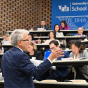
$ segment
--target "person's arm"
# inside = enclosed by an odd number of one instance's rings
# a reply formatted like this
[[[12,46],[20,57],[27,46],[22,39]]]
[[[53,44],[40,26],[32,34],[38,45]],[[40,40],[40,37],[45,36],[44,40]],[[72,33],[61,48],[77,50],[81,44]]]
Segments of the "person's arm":
[[[61,49],[58,48],[53,50],[48,58],[49,59],[47,59],[42,63],[38,66],[37,67],[31,62],[29,58],[26,54],[22,54],[20,59],[20,63],[19,63],[21,71],[22,71],[28,75],[32,76],[37,77],[41,75],[52,66],[52,63],[51,63],[55,58],[63,56],[64,55],[60,55],[64,53],[63,52]]]

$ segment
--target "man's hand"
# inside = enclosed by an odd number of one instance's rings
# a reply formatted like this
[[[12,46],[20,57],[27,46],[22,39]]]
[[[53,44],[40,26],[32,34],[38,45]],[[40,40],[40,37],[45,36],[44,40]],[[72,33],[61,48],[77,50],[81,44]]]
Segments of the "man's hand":
[[[64,53],[62,49],[59,48],[55,48],[51,53],[49,57],[50,60],[52,61],[56,58],[64,56],[65,55],[60,55]]]

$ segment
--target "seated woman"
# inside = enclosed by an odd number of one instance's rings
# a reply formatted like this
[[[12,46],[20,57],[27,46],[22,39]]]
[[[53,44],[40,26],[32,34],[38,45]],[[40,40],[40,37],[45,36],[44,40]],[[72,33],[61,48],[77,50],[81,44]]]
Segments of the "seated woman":
[[[29,33],[28,36],[29,36],[29,40],[33,42],[34,42],[35,45],[35,41],[33,40],[34,38],[32,33]]]
[[[60,30],[70,30],[69,24],[68,26],[65,20],[62,20],[60,24],[61,26],[60,25]],[[65,36],[71,36],[71,34],[69,33],[64,33]]]
[[[54,26],[54,30],[56,34],[56,37],[59,37],[64,36],[62,31],[61,33],[60,30],[60,29],[58,24],[55,24]],[[64,40],[59,40],[62,47],[64,47],[66,45],[66,41]]]
[[[59,40],[56,39],[56,33],[53,31],[52,30],[49,34],[49,39],[44,42],[47,44],[48,44],[53,40],[59,41],[58,42],[60,46],[60,44]]]
[[[38,60],[43,60],[42,54],[39,50],[38,52],[36,46],[31,40],[29,43],[29,46],[27,48],[27,53],[28,51],[27,55],[28,55],[30,59],[34,58]]]
[[[71,42],[72,52],[70,53],[70,57],[74,59],[80,59],[85,58],[83,59],[88,59],[88,51],[84,49],[86,48],[81,44],[81,41],[77,40],[75,40]],[[82,66],[76,65],[78,66],[73,66],[75,69],[77,74],[77,78],[82,79],[84,79],[88,81],[88,65],[84,65]]]
[[[9,33],[5,33],[4,38],[2,42],[2,44],[11,44],[11,42]]]
[[[70,30],[69,25],[68,26],[65,20],[62,20],[60,24],[61,24],[60,29],[61,30]]]

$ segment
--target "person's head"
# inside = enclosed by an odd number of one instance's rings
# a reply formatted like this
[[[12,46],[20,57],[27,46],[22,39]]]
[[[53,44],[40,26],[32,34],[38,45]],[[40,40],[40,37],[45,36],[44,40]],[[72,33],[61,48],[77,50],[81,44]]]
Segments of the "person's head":
[[[72,52],[75,54],[82,53],[85,48],[81,43],[81,41],[77,40],[73,40],[71,43]]]
[[[29,31],[28,31],[24,29],[18,29],[14,30],[11,34],[11,42],[12,46],[21,48],[22,50],[26,51],[28,46],[29,41],[28,37]]]
[[[83,34],[83,29],[84,28],[80,27],[78,29],[78,35],[79,35]]]
[[[61,24],[62,28],[64,28],[68,25],[67,24],[65,20],[62,20],[60,24]]]
[[[41,20],[41,26],[45,26],[46,24],[44,20]]]
[[[27,52],[31,52],[32,51],[37,50],[36,45],[31,41],[30,40],[28,47],[27,48]]]
[[[56,24],[54,26],[54,31],[56,32],[60,32],[59,26],[60,25]]]
[[[32,33],[29,33],[28,36],[29,36],[29,40],[32,41],[34,38]]]
[[[4,38],[6,41],[9,41],[10,37],[9,33],[5,33]]]
[[[53,31],[52,30],[49,34],[49,35],[50,40],[52,38],[56,39],[56,33]]]
[[[57,47],[59,47],[59,45],[58,41],[54,40],[52,40],[49,44],[49,45],[51,51]]]

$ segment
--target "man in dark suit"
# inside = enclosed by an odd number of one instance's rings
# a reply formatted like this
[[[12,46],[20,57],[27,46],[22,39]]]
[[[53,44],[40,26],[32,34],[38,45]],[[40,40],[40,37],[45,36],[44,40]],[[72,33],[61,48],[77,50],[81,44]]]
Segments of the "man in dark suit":
[[[4,78],[4,88],[34,88],[34,85],[32,77],[37,77],[44,73],[48,68],[52,66],[52,60],[54,60],[54,58],[61,56],[62,56],[61,54],[63,53],[61,49],[57,48],[59,49],[54,49],[50,56],[42,63],[38,66],[36,67],[30,60],[28,56],[24,51],[26,51],[29,43],[28,37],[28,33],[30,33],[26,30],[17,29],[13,31],[11,35],[11,42],[13,46],[14,47],[6,52],[5,53],[2,58],[1,68],[2,74]]]
[[[68,73],[68,67],[66,66],[57,66],[55,67],[54,68],[54,69],[51,74],[48,72],[50,71],[48,71],[41,76],[37,78],[36,79],[40,81],[46,79],[55,79],[56,80],[61,79],[67,75]],[[48,53],[50,54],[53,50],[54,49],[58,47],[59,47],[59,43],[57,41],[53,40],[49,43],[49,45],[51,52]],[[61,58],[68,58],[69,56],[69,52],[65,51],[62,51],[65,53],[63,55],[65,56],[59,57],[58,56],[57,60],[61,60]],[[48,55],[43,59],[46,60],[48,56]]]
[[[43,20],[41,20],[41,24],[37,26],[36,30],[38,30],[38,28],[43,28],[45,30],[49,30],[49,26],[45,24],[47,23]]]
[[[49,26],[45,24],[47,23],[43,20],[42,19],[40,25],[37,26],[36,30],[38,30],[38,28],[43,28],[43,30],[41,31],[49,30]],[[48,36],[48,34],[38,34],[38,36]]]

